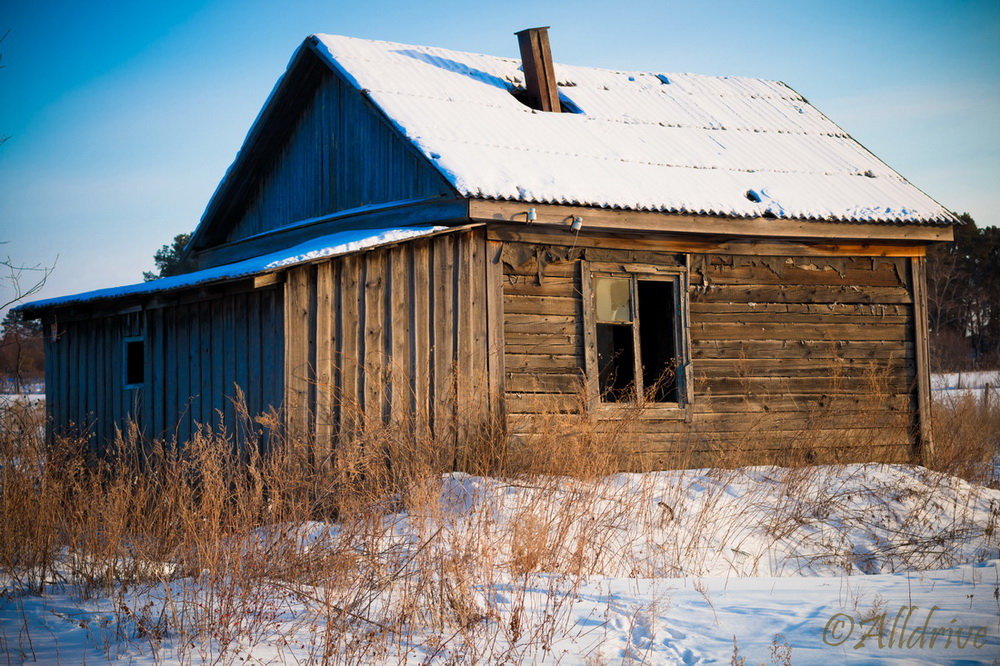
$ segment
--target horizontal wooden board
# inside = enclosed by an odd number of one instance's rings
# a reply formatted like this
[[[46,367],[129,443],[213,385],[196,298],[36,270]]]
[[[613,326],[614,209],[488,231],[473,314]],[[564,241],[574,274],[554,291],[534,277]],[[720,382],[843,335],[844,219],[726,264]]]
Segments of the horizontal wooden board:
[[[775,395],[700,395],[696,397],[691,406],[695,414],[707,414],[725,412],[788,412],[792,411],[807,412],[820,412],[904,410],[909,411],[913,398],[909,393],[889,393],[873,395],[806,394],[789,392]]]
[[[563,339],[552,340],[551,336],[533,336],[533,341],[522,344],[516,344],[510,343],[506,345],[506,352],[514,354],[538,354],[561,355],[574,355],[582,358],[583,352],[582,342],[578,341]]]
[[[560,340],[570,342],[580,337],[579,332],[579,326],[574,324],[557,324],[539,323],[534,325],[528,324],[504,326],[505,340],[513,344],[531,344],[540,339],[548,339],[552,341]]]
[[[716,340],[692,339],[692,355],[695,360],[708,358],[727,359],[749,358],[755,359],[822,358],[883,359],[907,357],[911,358],[915,352],[913,342],[889,341],[846,341],[831,339],[779,340]]]
[[[904,326],[912,323],[912,316],[907,314],[901,315],[823,315],[815,313],[801,313],[762,312],[748,307],[744,312],[702,313],[692,316],[693,323],[704,326],[717,323],[731,323],[750,324],[754,323],[793,324],[809,324],[826,331],[827,325],[897,325]]]
[[[692,275],[692,283],[699,283],[741,285],[796,285],[807,286],[822,285],[870,287],[868,286],[899,287],[905,286],[896,267],[884,264],[874,269],[846,268],[842,270],[824,267],[822,259],[816,259],[811,263],[800,261],[788,264],[778,264],[777,270],[762,265],[756,266],[747,266],[703,265]],[[806,265],[813,265],[812,269],[802,268]]]
[[[761,377],[739,378],[707,378],[695,373],[695,393],[697,398],[706,395],[753,395],[759,397],[781,395],[789,393],[802,394],[866,394],[878,389],[894,393],[909,390],[911,380],[907,378],[889,377],[874,383],[868,377]]]
[[[863,341],[912,341],[912,331],[909,327],[897,324],[884,324],[800,323],[758,323],[693,322],[691,326],[691,340],[805,340],[820,336],[836,340]]]
[[[691,295],[692,302],[816,303],[912,303],[912,296],[906,289],[899,287],[845,287],[785,285],[752,286],[732,285],[714,285],[704,290],[693,289]]]
[[[580,310],[580,300],[572,298],[548,296],[527,296],[505,293],[504,298],[504,313],[517,314],[562,315],[576,315]]]
[[[521,393],[508,392],[505,394],[507,411],[516,421],[517,414],[537,414],[567,412],[582,412],[583,404],[578,396],[569,394]]]
[[[513,354],[507,353],[504,358],[505,368],[508,373],[520,371],[541,372],[573,372],[582,367],[582,358],[576,355],[534,354]]]
[[[692,316],[699,315],[735,313],[761,314],[766,313],[810,314],[824,317],[857,316],[868,316],[875,317],[912,315],[912,305],[902,304],[829,303],[818,304],[802,303],[760,303],[738,302],[690,302],[690,310]]]
[[[547,275],[541,285],[535,279],[522,279],[515,282],[504,280],[503,290],[505,295],[542,296],[580,297],[579,280],[573,275]]]
[[[583,372],[549,373],[510,372],[506,379],[506,389],[511,392],[540,393],[552,393],[577,394],[582,390]]]
[[[505,262],[503,265],[504,283],[506,289],[507,285],[516,285],[536,283],[539,273],[539,265],[536,259],[530,259],[518,265],[512,265]],[[542,282],[546,282],[551,278],[559,276],[573,278],[578,272],[578,265],[576,261],[557,261],[545,264],[541,272],[543,277]]]
[[[828,447],[859,447],[875,445],[883,446],[892,445],[909,446],[910,434],[908,428],[889,427],[885,428],[823,429],[763,429],[753,430],[751,438],[745,433],[694,431],[679,433],[627,433],[629,446],[646,451],[671,450],[670,445],[680,441],[714,442],[722,445],[728,444],[748,450],[768,448],[778,442],[794,441],[790,446],[823,448]]]
[[[776,363],[774,359],[717,359],[705,358],[692,363],[693,372],[707,377],[802,376],[830,377],[839,374],[847,376],[862,376],[867,375],[882,376],[888,374],[895,376],[904,373],[914,373],[914,361],[903,358],[896,360],[834,359],[826,358],[802,359],[784,359]]]
[[[567,243],[577,243],[583,235],[570,232],[567,220],[582,215],[587,229],[620,229],[631,231],[652,231],[697,234],[725,234],[774,238],[826,238],[838,243],[845,239],[923,241],[952,240],[952,229],[949,225],[857,223],[843,224],[827,222],[759,217],[742,219],[711,216],[620,210],[552,204],[532,204],[536,211],[536,219],[530,226],[525,224],[526,205],[522,202],[473,199],[470,203],[470,217],[475,220],[519,222],[526,233],[547,227],[562,230]]]

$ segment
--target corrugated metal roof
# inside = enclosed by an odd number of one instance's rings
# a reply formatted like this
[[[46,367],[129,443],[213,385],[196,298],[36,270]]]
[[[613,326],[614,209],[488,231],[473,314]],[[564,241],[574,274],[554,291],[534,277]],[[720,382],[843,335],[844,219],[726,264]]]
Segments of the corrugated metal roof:
[[[560,94],[582,113],[541,113],[525,106],[510,93],[524,84],[518,60],[425,47],[316,34],[316,49],[355,86],[364,91],[466,197],[745,217],[769,215],[786,218],[868,222],[953,222],[949,212],[882,162],[784,83],[750,78],[615,71],[555,64]]]

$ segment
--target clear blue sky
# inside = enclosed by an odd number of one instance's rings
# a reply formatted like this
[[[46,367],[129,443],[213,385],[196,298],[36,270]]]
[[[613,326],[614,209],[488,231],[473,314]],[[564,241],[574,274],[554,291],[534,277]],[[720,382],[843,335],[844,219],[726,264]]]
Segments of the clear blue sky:
[[[751,2],[526,2],[519,0],[486,4],[440,0],[389,2],[380,0],[277,3],[253,0],[94,3],[1,1],[0,31],[11,31],[0,45],[0,135],[11,136],[0,150],[0,254],[25,263],[58,264],[40,298],[139,281],[155,250],[179,232],[192,230],[255,116],[298,44],[311,32],[326,32],[511,56],[517,53],[514,30],[550,24],[554,57],[559,62],[612,68],[757,76],[785,81],[913,183],[953,210],[971,212],[981,224],[1000,224],[1000,2],[927,1]]]

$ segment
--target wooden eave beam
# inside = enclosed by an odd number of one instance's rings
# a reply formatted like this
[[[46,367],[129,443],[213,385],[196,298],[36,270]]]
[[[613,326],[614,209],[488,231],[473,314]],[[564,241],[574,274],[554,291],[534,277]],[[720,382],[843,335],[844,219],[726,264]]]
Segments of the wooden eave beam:
[[[340,231],[428,225],[459,225],[469,222],[469,201],[464,199],[436,198],[387,204],[374,209],[361,208],[338,212],[240,239],[191,253],[191,258],[196,270],[230,263],[243,259],[286,249],[316,237]]]
[[[473,199],[469,203],[469,217],[474,221],[514,223],[541,229],[563,228],[571,235],[570,226],[574,217],[582,217],[583,229],[638,233],[660,233],[706,235],[721,237],[829,241],[881,241],[907,243],[927,243],[953,240],[953,228],[949,225],[833,222],[770,218],[733,218],[608,209],[589,207]],[[528,210],[535,209],[535,221],[528,223]]]

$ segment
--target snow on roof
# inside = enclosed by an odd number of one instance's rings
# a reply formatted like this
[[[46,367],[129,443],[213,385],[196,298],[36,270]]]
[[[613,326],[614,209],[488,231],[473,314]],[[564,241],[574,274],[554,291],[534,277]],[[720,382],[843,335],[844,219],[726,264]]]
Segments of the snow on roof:
[[[510,93],[524,84],[519,60],[331,35],[313,37],[317,50],[352,84],[366,93],[465,197],[747,217],[769,214],[779,217],[843,221],[954,222],[947,210],[896,173],[783,83],[749,78],[615,71],[555,64],[561,99],[580,113],[542,113],[526,107]]]
[[[16,310],[37,309],[103,299],[134,295],[144,295],[200,285],[273,271],[319,259],[341,255],[431,234],[447,228],[442,226],[355,230],[347,230],[315,238],[284,250],[229,264],[141,283],[92,291],[31,302],[17,306]]]

